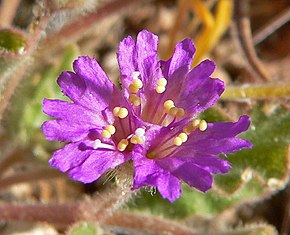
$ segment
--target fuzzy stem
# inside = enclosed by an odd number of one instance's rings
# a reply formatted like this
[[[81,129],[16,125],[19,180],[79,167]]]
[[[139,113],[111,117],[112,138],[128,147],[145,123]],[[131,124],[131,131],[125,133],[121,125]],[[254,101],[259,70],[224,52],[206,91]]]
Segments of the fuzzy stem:
[[[15,92],[15,90],[24,76],[25,72],[27,68],[31,62],[31,58],[27,56],[17,60],[17,62],[7,71],[9,72],[4,73],[3,77],[0,79],[4,79],[1,81],[5,81],[8,80],[6,88],[3,93],[0,97],[0,121],[2,120],[3,114],[7,107],[9,103],[11,98]]]
[[[0,220],[12,221],[39,222],[45,222],[53,224],[61,224],[66,225],[71,224],[78,221],[79,203],[71,204],[47,204],[49,205],[41,204],[37,204],[33,205],[29,204],[19,205],[21,204],[4,203],[0,203]]]
[[[112,215],[114,211],[118,209],[132,198],[132,197],[136,192],[131,190],[132,184],[132,167],[127,163],[121,166],[116,169],[116,184],[114,188],[110,188],[99,194],[98,194],[91,199],[86,200],[86,201],[82,206],[82,212],[85,213],[81,216],[88,220],[93,219],[101,223],[103,221]]]
[[[149,232],[149,231],[155,234],[170,234],[181,235],[185,234],[192,235],[196,234],[192,229],[186,226],[179,222],[174,222],[174,221],[152,216],[139,215],[135,213],[125,212],[118,212],[104,222],[105,225],[117,226],[123,228],[135,229],[139,231]]]
[[[262,99],[281,98],[285,98],[290,97],[290,88],[289,84],[285,83],[287,84],[265,84],[267,85],[261,84],[257,85],[245,86],[240,86],[236,87],[232,86],[227,87],[227,88],[221,97],[221,99],[225,100],[238,99],[250,99],[248,98],[257,99]]]
[[[20,0],[2,0],[1,6],[0,9],[0,26],[4,28],[10,26],[16,13],[17,8],[20,2]]]

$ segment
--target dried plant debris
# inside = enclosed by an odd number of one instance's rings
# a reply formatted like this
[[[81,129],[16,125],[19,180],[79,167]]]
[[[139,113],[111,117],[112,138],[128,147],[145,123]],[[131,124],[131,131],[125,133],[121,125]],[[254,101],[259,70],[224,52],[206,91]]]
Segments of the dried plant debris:
[[[1,0],[0,5],[0,234],[11,234],[207,234],[212,235],[289,234],[289,225],[290,107],[290,79],[289,0],[252,0],[242,1],[220,0],[166,0],[79,0],[75,1],[59,0]]]

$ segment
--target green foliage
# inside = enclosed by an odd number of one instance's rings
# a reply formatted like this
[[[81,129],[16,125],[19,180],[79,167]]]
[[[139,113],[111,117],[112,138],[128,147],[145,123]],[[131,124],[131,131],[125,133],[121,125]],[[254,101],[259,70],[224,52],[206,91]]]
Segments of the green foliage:
[[[275,229],[272,226],[263,224],[255,225],[256,224],[249,226],[249,225],[244,228],[238,228],[232,231],[231,231],[220,233],[220,235],[276,235],[277,233]]]
[[[0,53],[1,51],[6,52],[10,52],[14,53],[21,54],[27,50],[28,44],[27,39],[21,34],[10,30],[4,29],[6,30],[0,30]]]
[[[23,86],[18,91],[17,95],[13,97],[11,104],[13,107],[9,116],[9,120],[4,120],[8,137],[11,139],[18,139],[23,146],[32,146],[34,155],[37,159],[46,161],[51,155],[50,150],[54,150],[60,148],[61,144],[57,142],[53,143],[46,141],[40,129],[42,123],[49,118],[42,112],[42,101],[44,98],[59,99],[65,100],[66,98],[62,93],[56,82],[57,78],[62,71],[68,70],[72,70],[71,65],[73,60],[77,57],[78,49],[74,46],[67,46],[61,58],[55,58],[54,63],[35,70],[35,71],[26,81]]]
[[[219,187],[228,192],[231,192],[231,188],[239,188],[238,185],[242,183],[242,179],[237,180],[237,176],[243,174],[246,168],[251,170],[254,177],[259,178],[262,184],[265,186],[271,182],[268,181],[275,179],[279,182],[281,181],[281,186],[285,185],[287,176],[288,154],[288,145],[290,141],[289,122],[290,124],[290,112],[280,107],[276,107],[271,113],[267,114],[263,111],[262,106],[258,105],[253,111],[251,115],[252,123],[249,131],[241,135],[241,137],[250,140],[255,146],[251,149],[245,150],[229,156],[229,160],[232,164],[232,173],[225,176],[216,176],[216,182]]]
[[[287,178],[288,146],[290,138],[289,128],[290,118],[290,112],[280,107],[276,107],[271,113],[266,114],[261,105],[257,105],[251,113],[252,123],[249,131],[243,133],[240,137],[251,141],[255,146],[251,149],[241,151],[235,154],[229,155],[228,160],[232,163],[232,168],[229,174],[215,176],[215,183],[213,189],[207,193],[203,193],[190,189],[186,186],[183,187],[183,197],[172,204],[158,195],[153,196],[146,192],[142,192],[141,196],[134,201],[130,206],[137,208],[143,211],[149,211],[155,214],[161,214],[168,217],[183,218],[194,214],[203,215],[212,215],[221,212],[227,208],[236,204],[245,201],[259,200],[285,186],[287,182]],[[215,121],[226,120],[223,114],[216,109],[211,108],[201,116],[210,122]]]
[[[101,228],[93,224],[91,224],[87,222],[82,222],[84,223],[80,223],[73,226],[68,234],[71,235],[100,235],[104,234]]]

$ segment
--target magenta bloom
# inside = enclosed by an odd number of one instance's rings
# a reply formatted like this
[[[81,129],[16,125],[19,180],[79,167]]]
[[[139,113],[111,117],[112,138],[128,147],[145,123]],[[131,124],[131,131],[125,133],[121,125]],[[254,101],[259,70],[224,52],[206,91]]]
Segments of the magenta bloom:
[[[180,180],[197,189],[204,192],[211,188],[213,179],[212,174],[223,174],[228,172],[231,164],[217,155],[235,152],[245,148],[250,148],[252,143],[234,136],[248,129],[251,120],[246,116],[242,116],[237,123],[208,123],[204,120],[200,120],[197,115],[214,104],[225,89],[222,80],[210,78],[215,68],[215,64],[207,59],[191,70],[190,69],[195,49],[190,39],[185,39],[176,46],[173,56],[166,62],[158,60],[157,53],[158,36],[144,30],[138,34],[136,42],[130,37],[125,38],[120,44],[118,54],[123,92],[114,86],[96,61],[87,57],[80,57],[74,63],[74,72],[63,72],[58,79],[58,83],[62,89],[63,93],[70,98],[72,102],[56,100],[44,100],[43,107],[44,112],[56,119],[44,122],[42,129],[48,140],[56,140],[70,143],[63,148],[55,152],[49,163],[64,172],[68,172],[73,179],[86,183],[94,181],[107,171],[132,158],[135,167],[133,189],[145,186],[157,187],[163,197],[173,201],[181,195]]]

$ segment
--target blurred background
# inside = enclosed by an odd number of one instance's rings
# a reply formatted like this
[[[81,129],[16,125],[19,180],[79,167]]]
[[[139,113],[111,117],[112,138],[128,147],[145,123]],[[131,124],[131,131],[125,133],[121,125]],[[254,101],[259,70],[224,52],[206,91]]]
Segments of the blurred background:
[[[78,0],[0,0],[0,234],[190,234],[222,234],[226,235],[271,234],[289,234],[290,191],[288,182],[290,165],[290,109],[290,0],[284,0]],[[197,47],[193,67],[206,58],[214,60],[218,66],[214,76],[226,82],[226,90],[217,105],[203,113],[201,117],[208,121],[236,121],[241,114],[251,115],[252,123],[249,131],[240,136],[253,142],[255,148],[227,156],[233,167],[229,174],[216,176],[214,186],[207,194],[201,193],[184,186],[183,197],[172,204],[162,198],[153,189],[145,189],[120,204],[120,209],[114,211],[109,200],[121,195],[116,189],[118,185],[112,174],[107,174],[96,182],[85,185],[71,180],[65,175],[50,167],[47,161],[55,150],[61,147],[61,143],[46,141],[40,129],[41,124],[49,118],[42,113],[42,98],[65,99],[55,81],[62,70],[71,70],[72,61],[80,55],[88,55],[96,58],[111,79],[119,86],[119,70],[116,58],[118,43],[129,34],[134,37],[143,29],[148,29],[159,36],[159,58],[166,61],[171,55],[176,43],[185,38],[191,38]],[[104,207],[111,213],[104,212]]]

